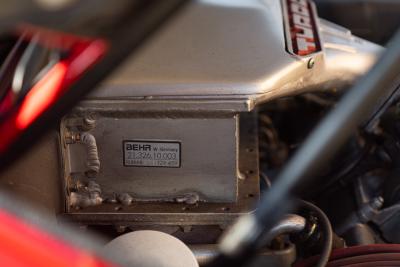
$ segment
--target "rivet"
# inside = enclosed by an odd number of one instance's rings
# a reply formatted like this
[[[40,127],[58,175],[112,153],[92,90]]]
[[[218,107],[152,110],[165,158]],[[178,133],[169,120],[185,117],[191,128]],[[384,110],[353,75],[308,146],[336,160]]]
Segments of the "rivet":
[[[308,69],[310,69],[314,67],[315,63],[315,62],[314,58],[310,58],[308,61],[307,65]]]

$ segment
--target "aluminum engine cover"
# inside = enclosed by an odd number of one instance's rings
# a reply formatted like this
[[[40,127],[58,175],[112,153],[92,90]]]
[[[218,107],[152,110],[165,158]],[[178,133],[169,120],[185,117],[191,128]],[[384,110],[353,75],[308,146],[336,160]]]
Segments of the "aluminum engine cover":
[[[279,97],[318,90],[342,89],[368,70],[383,49],[379,46],[354,36],[346,29],[318,18],[313,3],[305,0],[199,0],[192,3],[169,22],[154,36],[112,77],[77,106],[61,123],[61,147],[63,163],[63,177],[66,187],[66,204],[70,205],[71,176],[73,184],[85,179],[85,150],[76,145],[66,144],[65,139],[69,131],[80,131],[79,122],[87,116],[95,116],[97,126],[89,131],[97,140],[101,164],[100,171],[95,179],[100,185],[103,195],[127,193],[134,195],[136,203],[120,210],[120,203],[107,203],[98,200],[94,205],[76,210],[67,205],[66,216],[78,222],[104,224],[110,223],[129,224],[137,223],[182,224],[224,224],[234,219],[237,215],[251,211],[259,192],[257,145],[248,141],[257,139],[254,123],[246,126],[246,117],[257,105]],[[140,164],[171,164],[170,168],[156,168],[152,166],[127,166],[125,146],[146,145],[165,142],[182,152],[172,161]],[[195,191],[201,201],[188,209],[185,205],[173,203],[181,194]],[[158,204],[141,202],[159,199]]]

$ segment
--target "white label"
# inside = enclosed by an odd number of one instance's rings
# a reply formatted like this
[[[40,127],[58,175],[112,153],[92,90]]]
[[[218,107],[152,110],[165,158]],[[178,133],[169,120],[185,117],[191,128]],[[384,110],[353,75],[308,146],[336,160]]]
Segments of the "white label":
[[[181,164],[181,145],[179,142],[169,141],[132,141],[123,141],[123,156],[124,166],[141,167],[160,167],[175,168],[179,168]]]

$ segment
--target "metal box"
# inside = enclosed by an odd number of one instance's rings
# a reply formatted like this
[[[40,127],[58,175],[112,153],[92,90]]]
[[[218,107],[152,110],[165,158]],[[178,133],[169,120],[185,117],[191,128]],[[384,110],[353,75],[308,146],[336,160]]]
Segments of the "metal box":
[[[144,201],[169,200],[190,193],[198,194],[199,201],[212,202],[236,202],[237,196],[238,162],[238,126],[237,115],[232,114],[209,117],[191,117],[187,115],[181,117],[165,114],[154,114],[149,117],[138,117],[129,110],[113,110],[97,113],[90,108],[83,107],[85,113],[95,117],[95,127],[89,131],[96,139],[101,168],[94,180],[99,184],[104,195],[128,193],[136,199]],[[85,161],[86,153],[84,145],[79,144],[65,146],[64,156],[69,160],[65,162],[66,174],[79,179],[86,170]],[[73,115],[63,120],[61,130],[64,133],[80,126],[81,121],[79,115]],[[128,157],[135,153],[126,149],[137,149],[140,158],[136,163]],[[151,149],[159,149],[171,152],[156,152]],[[102,104],[93,102],[94,106]]]

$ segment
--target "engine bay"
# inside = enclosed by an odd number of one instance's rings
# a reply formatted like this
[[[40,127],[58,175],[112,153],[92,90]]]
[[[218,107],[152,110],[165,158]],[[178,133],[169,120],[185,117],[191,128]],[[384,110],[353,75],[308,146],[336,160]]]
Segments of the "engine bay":
[[[50,214],[49,221],[75,229],[79,233],[93,233],[102,236],[101,246],[119,255],[126,266],[209,266],[220,250],[231,254],[238,237],[231,232],[235,229],[238,236],[257,232],[257,224],[251,229],[252,220],[242,221],[249,229],[243,234],[234,222],[257,213],[257,205],[278,181],[279,175],[315,128],[346,95],[350,87],[371,69],[387,48],[353,35],[350,30],[319,17],[314,2],[306,0],[223,1],[219,0],[199,0],[191,3],[154,36],[116,72],[69,111],[46,136],[15,164],[1,175],[0,185],[8,192]],[[400,148],[400,105],[398,101],[396,84],[392,94],[377,100],[379,104],[357,128],[328,164],[315,165],[315,182],[301,184],[292,191],[295,196],[291,210],[257,239],[257,254],[248,266],[300,267],[315,266],[383,266],[399,266],[400,258],[398,223],[400,219],[400,183],[398,179]],[[285,211],[288,207],[283,203],[269,209]]]

